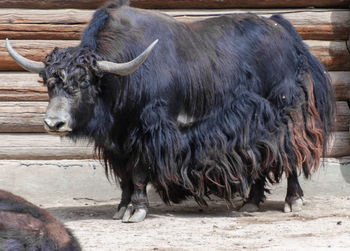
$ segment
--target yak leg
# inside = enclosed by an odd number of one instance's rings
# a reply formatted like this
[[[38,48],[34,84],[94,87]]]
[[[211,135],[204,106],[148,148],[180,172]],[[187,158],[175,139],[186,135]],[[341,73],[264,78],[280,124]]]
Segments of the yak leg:
[[[148,174],[143,165],[139,165],[134,169],[133,176],[133,192],[131,196],[131,202],[126,209],[122,219],[123,222],[134,223],[143,221],[146,217],[148,209],[148,201],[146,189],[147,184],[149,180]]]
[[[122,180],[120,185],[122,192],[122,196],[121,201],[118,207],[118,210],[113,217],[113,219],[119,220],[122,219],[126,211],[128,205],[131,201],[131,197],[133,192],[133,184],[131,178],[127,179]]]
[[[265,197],[264,195],[265,189],[265,182],[266,184],[265,178],[259,178],[261,179],[257,179],[253,185],[252,185],[248,199],[240,209],[239,211],[242,212],[255,212],[259,210],[259,204],[264,201]]]
[[[301,187],[298,181],[297,173],[293,171],[293,173],[289,175],[288,180],[287,193],[286,197],[285,202],[284,212],[294,212],[301,211],[303,203],[302,196],[303,196],[303,192]]]

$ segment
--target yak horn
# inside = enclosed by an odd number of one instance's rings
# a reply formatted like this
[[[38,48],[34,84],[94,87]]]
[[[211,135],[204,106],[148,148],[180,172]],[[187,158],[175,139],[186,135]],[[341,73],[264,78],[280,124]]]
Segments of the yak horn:
[[[35,73],[38,73],[45,69],[45,65],[44,63],[30,60],[22,56],[15,51],[11,45],[8,39],[6,37],[6,46],[7,50],[10,55],[14,60],[16,62],[21,66],[28,71]]]
[[[125,76],[130,74],[137,70],[141,65],[147,58],[155,45],[158,41],[158,39],[157,39],[150,45],[149,45],[147,49],[143,51],[140,55],[131,61],[124,63],[118,63],[107,61],[98,61],[97,63],[99,68],[103,71],[111,73],[118,75]]]

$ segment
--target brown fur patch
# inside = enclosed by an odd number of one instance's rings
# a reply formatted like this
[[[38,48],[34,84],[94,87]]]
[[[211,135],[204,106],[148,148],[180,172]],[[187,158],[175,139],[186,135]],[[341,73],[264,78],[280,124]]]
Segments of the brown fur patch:
[[[324,141],[323,135],[322,124],[320,117],[317,110],[315,106],[315,100],[314,96],[313,85],[311,77],[308,73],[307,75],[307,79],[308,101],[308,114],[311,115],[307,117],[306,126],[307,132],[310,136],[309,137],[313,143],[313,147],[312,147],[311,151],[313,158],[315,161],[314,166],[316,171],[319,165],[320,158],[322,154],[322,152]]]
[[[7,229],[18,230],[19,232],[24,231],[32,233],[34,235],[39,234],[42,238],[42,236],[46,235],[57,244],[60,249],[64,247],[72,240],[63,225],[57,220],[47,211],[36,206],[20,197],[6,191],[0,190],[0,201],[8,201],[25,205],[29,207],[34,211],[39,212],[40,217],[36,218],[28,213],[23,213],[7,211],[0,211],[0,227]]]
[[[313,91],[313,83],[309,74],[305,74],[303,81],[307,89],[307,93],[305,93],[305,104],[301,104],[294,110],[290,112],[290,121],[288,126],[290,137],[290,142],[293,148],[296,158],[295,166],[300,173],[303,169],[305,175],[308,176],[317,170],[319,165],[323,147],[323,137],[320,117],[315,106],[315,101]]]

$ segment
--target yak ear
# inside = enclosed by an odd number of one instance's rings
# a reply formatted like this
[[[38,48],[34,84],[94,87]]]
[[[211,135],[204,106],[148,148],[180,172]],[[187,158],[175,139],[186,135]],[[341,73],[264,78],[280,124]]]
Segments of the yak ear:
[[[17,63],[21,66],[28,71],[35,73],[39,73],[45,69],[45,65],[44,63],[31,60],[28,59],[22,56],[15,51],[11,45],[8,38],[6,38],[6,46],[7,50],[10,55],[14,60]]]
[[[128,62],[124,63],[118,63],[107,61],[98,61],[97,63],[99,68],[103,71],[123,76],[129,75],[138,69],[147,58],[156,44],[157,44],[159,40],[157,39],[142,52],[139,56],[132,60]]]

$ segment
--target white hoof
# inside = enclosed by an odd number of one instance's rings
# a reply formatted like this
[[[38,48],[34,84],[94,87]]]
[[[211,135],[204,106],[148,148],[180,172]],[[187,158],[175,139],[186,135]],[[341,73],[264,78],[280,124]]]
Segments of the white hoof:
[[[128,222],[131,223],[137,223],[142,221],[146,218],[147,212],[144,208],[139,208],[141,209],[136,209],[132,216],[129,218]]]
[[[147,210],[144,208],[139,208],[135,209],[132,204],[129,204],[122,218],[122,222],[125,223],[137,223],[142,221],[146,218],[147,214]]]

